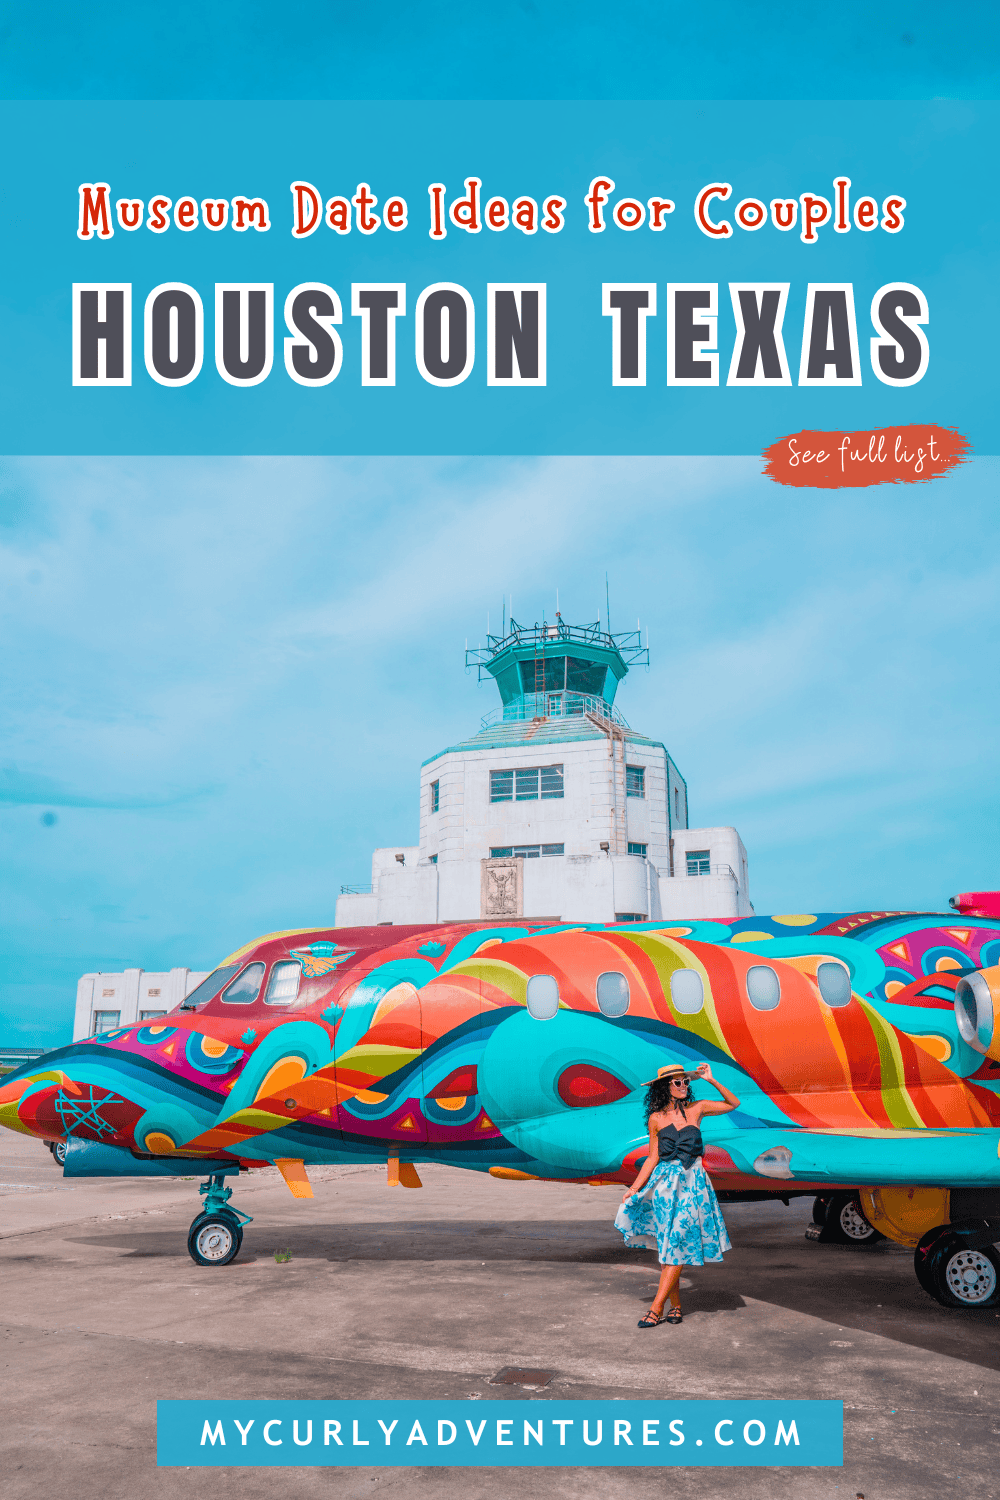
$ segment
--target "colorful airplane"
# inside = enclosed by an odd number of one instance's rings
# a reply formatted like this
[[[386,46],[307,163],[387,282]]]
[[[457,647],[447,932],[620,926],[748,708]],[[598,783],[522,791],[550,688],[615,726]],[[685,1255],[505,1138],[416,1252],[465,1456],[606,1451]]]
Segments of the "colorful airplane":
[[[705,1121],[706,1164],[722,1202],[815,1195],[814,1238],[893,1239],[914,1248],[917,1279],[948,1307],[1000,1307],[1000,1025],[1000,903],[981,894],[956,900],[953,916],[889,912],[597,926],[534,927],[530,922],[294,931],[271,934],[233,953],[170,1015],[61,1048],[7,1075],[0,1084],[0,1124],[65,1146],[65,1175],[206,1175],[203,1209],[191,1226],[188,1249],[198,1263],[224,1265],[238,1253],[247,1216],[230,1206],[226,1176],[276,1163],[296,1197],[312,1196],[307,1169],[317,1163],[387,1163],[390,1184],[419,1188],[418,1162],[437,1162],[511,1179],[630,1184],[646,1152],[642,1082],[666,1062],[709,1063],[741,1100],[738,1111]]]

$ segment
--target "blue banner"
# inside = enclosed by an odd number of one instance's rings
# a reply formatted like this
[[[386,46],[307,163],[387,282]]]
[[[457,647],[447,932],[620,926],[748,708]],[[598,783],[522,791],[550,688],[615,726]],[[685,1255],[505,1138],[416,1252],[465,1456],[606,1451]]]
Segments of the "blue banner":
[[[157,1466],[375,1466],[379,1467],[436,1466],[644,1466],[841,1466],[843,1461],[843,1407],[840,1401],[580,1401],[538,1401],[210,1401],[158,1401],[157,1406]]]
[[[927,423],[959,428],[978,453],[1000,449],[992,376],[997,201],[983,189],[998,110],[993,102],[369,102],[214,102],[7,102],[2,108],[5,165],[0,450],[8,453],[529,454],[753,454],[798,429],[868,430]]]

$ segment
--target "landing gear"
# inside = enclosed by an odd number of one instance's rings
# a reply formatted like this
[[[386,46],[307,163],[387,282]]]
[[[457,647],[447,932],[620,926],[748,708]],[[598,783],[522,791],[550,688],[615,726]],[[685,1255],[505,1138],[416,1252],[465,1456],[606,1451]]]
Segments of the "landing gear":
[[[238,1254],[242,1244],[244,1224],[252,1222],[252,1217],[228,1205],[228,1201],[232,1195],[232,1189],[224,1186],[224,1175],[216,1174],[199,1187],[199,1191],[205,1198],[204,1210],[192,1221],[188,1238],[188,1251],[195,1263],[204,1266],[221,1266],[230,1263]]]
[[[61,1167],[65,1166],[67,1147],[66,1140],[48,1141],[49,1148],[54,1159],[57,1165]]]
[[[234,1260],[242,1245],[243,1233],[242,1226],[233,1214],[223,1211],[215,1214],[201,1214],[193,1221],[188,1238],[188,1252],[197,1265],[225,1265]]]
[[[845,1192],[839,1192],[817,1197],[813,1207],[813,1223],[806,1231],[806,1238],[823,1242],[868,1246],[876,1244],[885,1237],[870,1222],[864,1213],[856,1194]]]
[[[986,1309],[1000,1306],[1000,1256],[992,1243],[977,1243],[997,1229],[985,1230],[979,1225],[964,1226],[937,1226],[922,1237],[914,1253],[915,1274],[922,1288],[944,1307],[955,1309]]]

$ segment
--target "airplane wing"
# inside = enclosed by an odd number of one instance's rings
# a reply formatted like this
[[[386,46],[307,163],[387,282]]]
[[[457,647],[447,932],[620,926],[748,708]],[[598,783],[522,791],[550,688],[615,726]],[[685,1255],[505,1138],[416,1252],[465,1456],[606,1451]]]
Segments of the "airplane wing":
[[[717,1187],[724,1188],[726,1176],[760,1178],[762,1188],[779,1181],[793,1188],[796,1182],[883,1186],[925,1184],[952,1186],[976,1186],[1000,1182],[1000,1130],[987,1128],[969,1129],[810,1129],[782,1127],[740,1130],[725,1126],[726,1116],[702,1122],[706,1144],[705,1163]]]

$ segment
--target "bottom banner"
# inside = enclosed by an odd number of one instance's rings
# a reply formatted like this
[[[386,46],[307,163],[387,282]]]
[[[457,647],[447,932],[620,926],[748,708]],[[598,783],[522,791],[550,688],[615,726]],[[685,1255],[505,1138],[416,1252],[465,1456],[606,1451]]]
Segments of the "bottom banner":
[[[228,1401],[190,1400],[157,1402],[157,1464],[163,1466],[842,1466],[843,1405],[836,1401],[582,1401],[546,1399],[535,1401]]]

